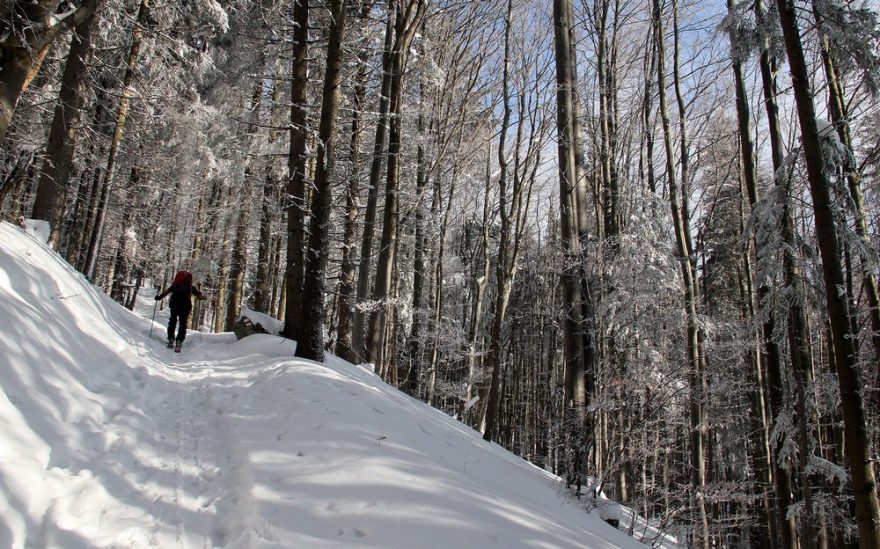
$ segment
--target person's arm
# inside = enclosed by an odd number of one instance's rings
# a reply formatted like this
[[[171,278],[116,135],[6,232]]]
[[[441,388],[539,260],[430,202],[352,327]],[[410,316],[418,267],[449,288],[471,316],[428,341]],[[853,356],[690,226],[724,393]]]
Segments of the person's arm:
[[[197,287],[193,286],[192,287],[192,291],[198,300],[204,300],[205,298],[204,296]]]
[[[170,287],[160,294],[155,295],[155,300],[158,301],[162,299],[170,293],[171,289],[171,287]]]

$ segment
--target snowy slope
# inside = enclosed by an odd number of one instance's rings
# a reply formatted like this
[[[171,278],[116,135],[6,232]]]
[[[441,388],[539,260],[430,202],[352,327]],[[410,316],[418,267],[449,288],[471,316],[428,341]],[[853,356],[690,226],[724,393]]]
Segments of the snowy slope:
[[[564,496],[556,478],[518,459],[447,416],[385,385],[372,372],[331,357],[325,365],[292,358],[294,342],[261,334],[237,342],[232,334],[190,333],[181,355],[164,348],[160,313],[149,341],[152,300],[139,303],[143,316],[126,311],[88,283],[44,245],[8,223],[0,224],[0,531],[0,547],[266,547],[307,548],[364,546],[406,548],[643,547]]]

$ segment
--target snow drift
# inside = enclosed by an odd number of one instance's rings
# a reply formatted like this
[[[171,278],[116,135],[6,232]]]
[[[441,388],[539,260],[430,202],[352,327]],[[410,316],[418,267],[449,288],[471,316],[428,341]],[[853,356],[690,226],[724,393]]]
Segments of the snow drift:
[[[447,416],[385,385],[370,370],[330,357],[325,365],[292,358],[295,342],[258,334],[236,342],[233,335],[190,332],[181,355],[165,349],[161,313],[148,340],[153,302],[149,295],[139,304],[140,315],[125,310],[94,287],[42,243],[8,223],[0,224],[0,459],[0,547],[350,547],[645,547],[583,510],[579,502],[565,496],[557,478],[522,461]]]

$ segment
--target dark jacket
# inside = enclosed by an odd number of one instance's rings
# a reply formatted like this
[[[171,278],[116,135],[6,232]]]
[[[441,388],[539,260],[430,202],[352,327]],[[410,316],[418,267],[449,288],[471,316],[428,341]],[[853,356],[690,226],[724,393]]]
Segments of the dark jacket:
[[[187,311],[191,310],[192,304],[192,296],[194,295],[199,299],[204,299],[202,293],[195,287],[191,285],[172,285],[158,296],[159,300],[170,294],[169,305],[171,309],[183,311]]]

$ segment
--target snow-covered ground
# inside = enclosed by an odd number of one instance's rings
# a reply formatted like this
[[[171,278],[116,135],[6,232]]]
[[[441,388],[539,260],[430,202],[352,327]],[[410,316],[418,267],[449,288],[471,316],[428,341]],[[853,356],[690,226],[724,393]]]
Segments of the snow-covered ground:
[[[361,546],[399,548],[646,547],[584,511],[579,502],[566,496],[557,478],[486,442],[464,425],[384,384],[369,370],[329,356],[326,365],[293,358],[294,342],[270,335],[254,335],[237,342],[233,334],[190,333],[180,355],[165,348],[161,312],[148,339],[153,302],[147,290],[133,314],[90,285],[43,243],[8,223],[1,223],[0,240],[0,547],[26,548],[159,547],[248,547],[312,548]]]

